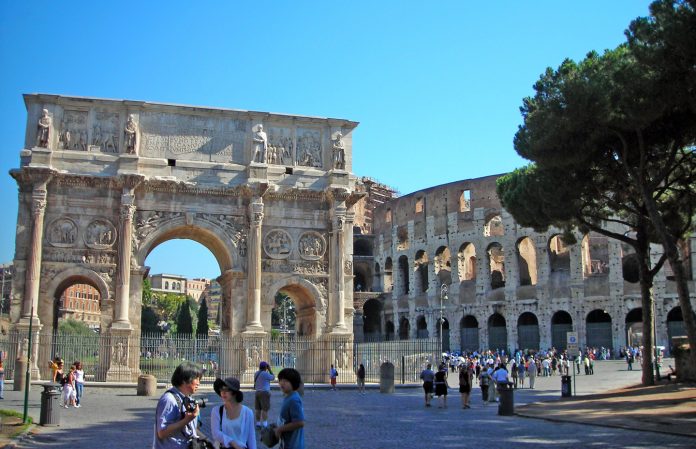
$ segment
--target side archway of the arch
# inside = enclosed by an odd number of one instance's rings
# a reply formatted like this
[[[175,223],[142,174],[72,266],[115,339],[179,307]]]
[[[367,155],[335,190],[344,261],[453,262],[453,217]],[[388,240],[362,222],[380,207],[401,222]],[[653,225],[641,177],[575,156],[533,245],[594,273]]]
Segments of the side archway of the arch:
[[[265,287],[263,296],[269,298],[275,298],[276,293],[280,291],[284,292],[293,299],[297,312],[298,322],[302,321],[307,325],[309,315],[314,314],[314,319],[311,320],[313,329],[299,329],[303,335],[319,335],[326,324],[327,318],[327,301],[318,287],[306,279],[296,275],[292,275],[278,280]],[[300,318],[304,316],[304,321]]]
[[[52,304],[56,301],[62,292],[71,285],[76,284],[86,284],[90,285],[98,290],[100,295],[101,300],[102,312],[106,311],[103,307],[105,300],[111,299],[111,291],[107,282],[96,272],[90,269],[80,266],[74,266],[57,273],[55,277],[49,282],[47,292]],[[54,307],[43,307],[38,311],[40,322],[49,324],[54,322]]]

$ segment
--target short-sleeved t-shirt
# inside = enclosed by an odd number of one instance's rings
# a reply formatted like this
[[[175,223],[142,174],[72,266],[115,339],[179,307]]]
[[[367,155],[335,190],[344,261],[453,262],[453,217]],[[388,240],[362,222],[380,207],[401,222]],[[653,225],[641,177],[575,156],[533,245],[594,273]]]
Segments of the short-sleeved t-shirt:
[[[153,449],[184,449],[188,448],[188,441],[191,437],[196,435],[195,427],[196,419],[192,420],[180,431],[163,440],[157,439],[157,432],[182,419],[183,408],[183,401],[184,395],[173,387],[163,394],[158,403],[156,411],[155,431],[153,439]],[[182,402],[181,407],[174,395],[177,395]]]
[[[285,397],[280,410],[279,419],[279,425],[283,425],[292,422],[305,421],[302,400],[297,390],[292,393]],[[285,449],[305,449],[304,434],[304,428],[300,428],[290,432],[285,432],[280,436],[283,441]]]
[[[431,370],[430,369],[426,369],[421,372],[420,378],[425,382],[433,382],[435,377],[435,373]]]
[[[255,375],[255,391],[266,391],[270,392],[271,388],[271,382],[274,378],[274,375],[265,370],[263,371],[257,371]]]

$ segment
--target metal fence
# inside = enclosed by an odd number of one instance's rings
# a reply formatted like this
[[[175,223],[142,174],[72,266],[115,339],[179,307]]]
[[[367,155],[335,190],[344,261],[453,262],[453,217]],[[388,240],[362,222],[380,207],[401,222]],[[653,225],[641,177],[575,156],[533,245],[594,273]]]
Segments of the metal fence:
[[[353,383],[360,362],[365,365],[367,382],[378,382],[381,363],[388,361],[395,365],[395,382],[415,382],[426,363],[438,363],[441,355],[439,339],[430,339],[353,343],[351,337],[331,338],[300,337],[289,334],[269,335],[252,339],[218,336],[206,337],[176,334],[144,334],[139,337],[119,337],[108,335],[74,335],[59,333],[41,332],[33,336],[39,340],[35,352],[40,379],[51,378],[50,360],[59,355],[69,365],[76,361],[81,361],[88,381],[112,381],[133,382],[135,374],[151,374],[161,381],[167,381],[177,365],[184,361],[192,361],[204,367],[204,382],[212,382],[216,377],[237,376],[242,383],[252,383],[254,374],[261,360],[268,361],[275,373],[286,367],[297,368],[306,383],[329,383],[329,368],[332,363],[339,372],[338,383]],[[7,379],[14,379],[14,361],[21,355],[26,355],[28,344],[28,333],[14,331],[0,336],[0,349],[6,358],[5,371]],[[112,361],[123,361],[122,366]]]

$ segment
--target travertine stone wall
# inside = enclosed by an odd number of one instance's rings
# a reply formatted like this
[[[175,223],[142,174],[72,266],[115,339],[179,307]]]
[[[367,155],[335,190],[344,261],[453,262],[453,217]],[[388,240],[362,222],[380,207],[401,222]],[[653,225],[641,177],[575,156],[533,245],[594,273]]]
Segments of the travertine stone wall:
[[[520,226],[501,206],[495,191],[496,175],[433,187],[394,199],[374,211],[375,253],[378,299],[382,304],[384,326],[381,332],[393,327],[393,334],[385,337],[400,339],[400,324],[405,316],[410,327],[409,338],[417,337],[416,323],[422,315],[428,324],[427,335],[437,336],[443,283],[448,290],[443,313],[449,327],[450,349],[457,350],[472,343],[472,333],[463,326],[465,316],[473,316],[476,320],[477,349],[486,349],[491,342],[489,321],[494,314],[500,314],[505,321],[506,350],[527,349],[530,341],[538,341],[538,348],[547,348],[565,341],[565,331],[578,331],[581,345],[597,343],[616,349],[627,344],[626,317],[631,310],[641,307],[639,285],[624,279],[623,260],[630,253],[618,242],[599,235],[576,235],[578,243],[551,249],[552,239],[561,232],[553,229],[541,234]],[[657,321],[657,344],[669,347],[667,316],[678,304],[674,285],[662,273],[656,278],[654,287]],[[462,258],[467,243],[475,247],[475,279],[467,280],[461,268],[468,265]],[[423,253],[427,259],[428,283],[426,293],[417,290]],[[598,323],[588,316],[592,311],[609,314],[610,324]],[[444,247],[450,251],[449,268],[435,257]],[[653,261],[659,259],[661,246],[653,246]],[[408,259],[408,269],[399,269],[399,259]],[[524,320],[532,313],[538,327]],[[561,315],[569,317],[573,321],[564,327]],[[692,238],[686,247],[694,251],[696,239]],[[408,292],[403,278],[407,273],[409,278]],[[497,247],[501,250],[489,255],[489,248]],[[520,242],[529,237],[522,245],[524,256],[520,252]],[[392,272],[384,271],[391,262]],[[467,190],[469,202],[463,201]],[[551,325],[555,315],[558,323]]]

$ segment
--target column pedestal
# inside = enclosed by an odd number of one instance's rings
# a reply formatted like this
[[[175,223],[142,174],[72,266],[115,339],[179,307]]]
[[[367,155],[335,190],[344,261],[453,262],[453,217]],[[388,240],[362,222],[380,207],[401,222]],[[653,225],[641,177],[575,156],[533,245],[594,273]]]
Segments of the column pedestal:
[[[130,345],[132,330],[123,328],[116,327],[117,323],[114,323],[109,331],[109,343],[110,351],[108,361],[108,368],[106,374],[106,381],[115,382],[129,382],[136,378],[140,374],[137,365],[131,366],[139,361],[139,348]]]

